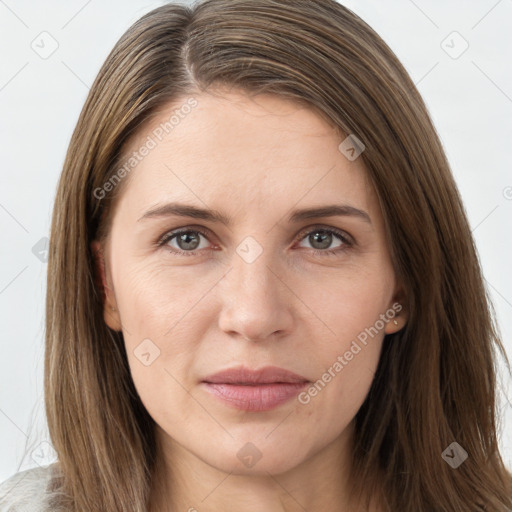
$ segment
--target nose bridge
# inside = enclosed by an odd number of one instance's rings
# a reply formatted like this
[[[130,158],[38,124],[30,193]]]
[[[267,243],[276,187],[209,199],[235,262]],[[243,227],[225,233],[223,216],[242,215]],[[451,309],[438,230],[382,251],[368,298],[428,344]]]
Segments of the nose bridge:
[[[222,288],[222,311],[220,317],[220,327],[226,331],[235,331],[244,337],[250,339],[263,339],[275,332],[288,329],[291,316],[288,307],[289,299],[286,288],[277,275],[275,260],[271,249],[266,248],[253,237],[246,237],[237,247],[231,263],[231,269],[225,277],[226,281]]]
[[[276,266],[276,260],[269,246],[265,247],[251,235],[244,238],[236,248],[232,261],[232,269],[230,272],[230,279],[233,281],[235,293],[243,293],[245,299],[253,302],[265,299],[264,303],[268,304],[275,298],[275,294],[279,293],[277,279],[275,273],[276,271],[271,268]]]

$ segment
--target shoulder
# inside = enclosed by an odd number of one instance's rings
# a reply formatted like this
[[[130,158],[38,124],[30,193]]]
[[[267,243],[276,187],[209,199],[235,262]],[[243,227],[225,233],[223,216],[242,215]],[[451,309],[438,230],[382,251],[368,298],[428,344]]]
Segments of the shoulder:
[[[56,463],[43,467],[38,467],[18,472],[4,481],[0,483],[0,512],[47,512],[52,510],[49,505],[51,496],[47,489],[56,470]]]

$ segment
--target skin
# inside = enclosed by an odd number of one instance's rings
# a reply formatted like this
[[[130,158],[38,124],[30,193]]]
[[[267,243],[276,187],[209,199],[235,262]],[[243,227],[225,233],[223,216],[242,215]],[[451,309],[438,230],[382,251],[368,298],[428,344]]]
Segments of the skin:
[[[203,389],[201,381],[208,375],[243,363],[253,369],[275,364],[315,381],[347,351],[357,336],[397,302],[403,303],[403,291],[394,274],[378,202],[361,158],[350,161],[337,149],[342,139],[326,121],[306,107],[274,95],[249,96],[231,91],[223,94],[195,93],[198,105],[132,170],[115,211],[111,232],[104,247],[93,241],[106,292],[104,319],[109,327],[123,333],[133,380],[143,403],[157,424],[156,434],[162,460],[152,497],[152,510],[278,512],[332,510],[333,502],[342,510],[361,510],[347,500],[350,470],[349,457],[355,417],[368,392],[377,366],[384,335],[403,328],[407,316],[404,308],[396,318],[398,325],[390,320],[307,405],[294,399],[268,412],[248,412],[232,408]],[[174,216],[137,220],[152,207],[172,201],[218,210],[231,219],[231,226],[200,219]],[[371,223],[357,216],[322,217],[288,223],[290,210],[330,204],[350,205],[368,213]],[[193,251],[175,238],[160,248],[151,244],[170,230],[204,227],[207,235],[188,233],[200,245],[192,257],[170,253],[171,249]],[[149,121],[131,141],[128,152],[139,149],[149,134],[186,100],[182,97]],[[235,251],[248,235],[257,241],[263,252],[250,264]],[[133,351],[147,338],[161,351],[150,365],[143,364]],[[313,235],[320,229],[337,228],[352,237],[352,245],[333,235],[326,249]],[[236,454],[250,441],[262,456],[251,468],[242,463]],[[334,256],[324,251],[341,248]]]

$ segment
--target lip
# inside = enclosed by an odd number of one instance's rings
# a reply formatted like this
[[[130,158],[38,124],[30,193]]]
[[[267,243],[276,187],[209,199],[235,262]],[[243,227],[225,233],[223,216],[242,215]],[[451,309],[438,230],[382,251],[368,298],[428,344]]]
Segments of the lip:
[[[224,370],[204,378],[203,382],[219,384],[240,384],[244,385],[257,384],[288,383],[300,383],[309,382],[307,378],[282,368],[274,366],[269,366],[255,370],[241,366],[230,369]]]
[[[256,412],[271,410],[286,402],[295,396],[306,386],[311,382],[304,377],[279,367],[270,366],[256,370],[241,366],[219,372],[204,379],[202,383],[206,390],[228,405],[241,410]]]

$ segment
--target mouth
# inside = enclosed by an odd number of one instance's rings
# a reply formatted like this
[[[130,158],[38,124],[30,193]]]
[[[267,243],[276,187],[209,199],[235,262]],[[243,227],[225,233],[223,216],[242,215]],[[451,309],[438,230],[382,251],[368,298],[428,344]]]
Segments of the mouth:
[[[205,378],[202,383],[205,389],[226,405],[245,411],[258,412],[271,410],[289,401],[311,382],[306,378],[293,372],[274,366],[263,368],[259,370],[252,370],[245,367],[241,367],[225,370]]]

